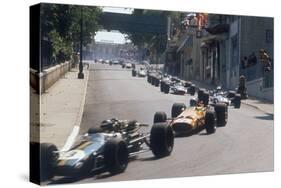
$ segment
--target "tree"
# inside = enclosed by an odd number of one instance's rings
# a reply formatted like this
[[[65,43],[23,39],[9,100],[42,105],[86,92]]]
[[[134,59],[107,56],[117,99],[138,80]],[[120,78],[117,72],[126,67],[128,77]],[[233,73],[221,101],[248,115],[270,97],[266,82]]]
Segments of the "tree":
[[[66,60],[69,60],[73,51],[78,51],[79,47],[80,39],[80,23],[82,15],[83,17],[83,46],[91,42],[94,36],[96,31],[99,29],[98,20],[101,13],[101,9],[97,7],[85,6],[70,5],[50,4],[42,4],[41,13],[41,21],[42,37],[48,38],[52,44],[52,49],[53,57],[55,57],[58,62],[62,62]]]

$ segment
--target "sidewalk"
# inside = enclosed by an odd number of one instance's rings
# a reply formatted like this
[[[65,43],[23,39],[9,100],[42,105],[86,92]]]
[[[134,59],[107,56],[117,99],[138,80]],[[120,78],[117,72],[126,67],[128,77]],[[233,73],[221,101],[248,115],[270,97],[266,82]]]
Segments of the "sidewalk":
[[[41,143],[46,142],[55,144],[59,149],[67,150],[72,144],[76,136],[79,132],[79,128],[84,108],[85,99],[87,86],[89,75],[89,71],[84,69],[84,79],[77,79],[78,72],[77,68],[72,70],[65,74],[65,76],[59,79],[46,93],[42,94],[40,104],[40,124],[32,121],[35,119],[31,119],[31,133],[35,132],[39,128],[40,135],[39,139]],[[39,136],[39,135],[32,135],[31,140],[36,140],[36,136]],[[35,95],[33,92],[31,95]],[[37,113],[33,111],[32,113]]]
[[[270,115],[273,115],[274,113],[274,106],[273,102],[268,101],[260,99],[259,99],[249,96],[249,98],[245,100],[241,100],[241,102],[242,104],[250,106]],[[216,86],[209,84],[203,83],[198,81],[192,80],[192,84],[193,83],[198,87],[208,89],[215,89],[216,87]]]

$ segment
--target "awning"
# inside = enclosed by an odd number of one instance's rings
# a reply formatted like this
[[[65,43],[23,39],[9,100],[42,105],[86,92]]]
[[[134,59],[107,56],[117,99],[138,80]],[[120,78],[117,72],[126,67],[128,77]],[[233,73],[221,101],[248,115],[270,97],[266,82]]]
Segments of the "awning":
[[[207,32],[209,32],[211,34],[219,34],[229,32],[229,24],[218,24],[207,28],[205,28]]]
[[[203,48],[208,46],[211,45],[217,41],[222,41],[227,39],[228,38],[227,34],[220,34],[218,35],[209,35],[202,38],[202,41],[200,47]]]

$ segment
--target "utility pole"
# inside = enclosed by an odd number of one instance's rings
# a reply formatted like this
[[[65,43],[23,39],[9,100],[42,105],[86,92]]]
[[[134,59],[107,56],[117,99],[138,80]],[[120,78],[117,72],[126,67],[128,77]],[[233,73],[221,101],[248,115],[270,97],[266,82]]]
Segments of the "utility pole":
[[[80,27],[80,57],[79,68],[78,79],[84,79],[83,66],[83,61],[82,63],[83,55],[82,53],[83,49],[83,8],[81,5],[81,12]]]

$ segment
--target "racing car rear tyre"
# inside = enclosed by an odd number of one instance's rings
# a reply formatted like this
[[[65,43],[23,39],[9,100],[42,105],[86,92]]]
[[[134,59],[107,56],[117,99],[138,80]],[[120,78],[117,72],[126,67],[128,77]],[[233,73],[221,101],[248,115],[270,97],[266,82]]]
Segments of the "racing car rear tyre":
[[[158,78],[155,78],[155,81],[154,86],[159,87],[160,81]]]
[[[192,83],[190,82],[185,82],[184,87],[188,87],[187,88],[191,86]]]
[[[197,100],[192,98],[191,100],[190,98],[190,106],[196,106],[197,104]]]
[[[171,114],[172,118],[176,118],[178,116],[182,113],[182,111],[186,109],[186,107],[184,103],[174,103],[172,107]]]
[[[216,104],[215,105],[215,110],[217,118],[217,125],[218,127],[222,127],[226,125],[227,124],[228,114],[228,108],[226,104],[224,103],[218,103]]]
[[[163,92],[164,92],[164,89],[165,83],[161,81],[160,84],[160,91]]]
[[[189,87],[189,91],[190,95],[193,95],[191,96],[195,95],[195,85],[193,84]]]
[[[203,101],[203,97],[204,91],[203,89],[199,88],[197,92],[198,97],[197,95],[199,101]]]
[[[206,106],[209,104],[209,94],[205,92],[203,92],[202,96],[202,100],[205,107]]]
[[[158,158],[164,157],[170,155],[173,149],[174,143],[174,134],[171,126],[169,126],[166,122],[163,122],[159,123],[155,123],[152,127],[150,137],[150,148],[152,151],[155,157]]]
[[[156,112],[154,115],[154,121],[153,122],[155,123],[166,122],[167,118],[167,116],[165,112]]]
[[[53,144],[47,143],[42,143],[40,146],[40,165],[41,177],[41,181],[44,181],[50,179],[54,176],[54,169],[57,159],[58,155],[54,152],[58,151],[57,147]]]
[[[170,90],[170,86],[169,85],[165,83],[164,87],[165,85],[164,89],[164,93],[168,94]]]
[[[107,141],[104,147],[104,159],[105,165],[108,171],[112,174],[116,174],[124,172],[126,170],[128,163],[128,159],[129,155],[127,145],[125,142],[125,141],[120,138],[114,138]]]
[[[136,74],[137,76],[136,70],[133,69],[132,72],[132,77],[136,77]]]
[[[235,94],[234,101],[233,100],[234,104],[234,108],[240,108],[241,104],[241,95],[239,94]]]
[[[153,76],[151,76],[151,84],[154,85],[155,85],[155,77]]]
[[[205,115],[205,127],[207,134],[211,134],[215,133],[216,129],[216,113],[213,111],[207,111]]]

